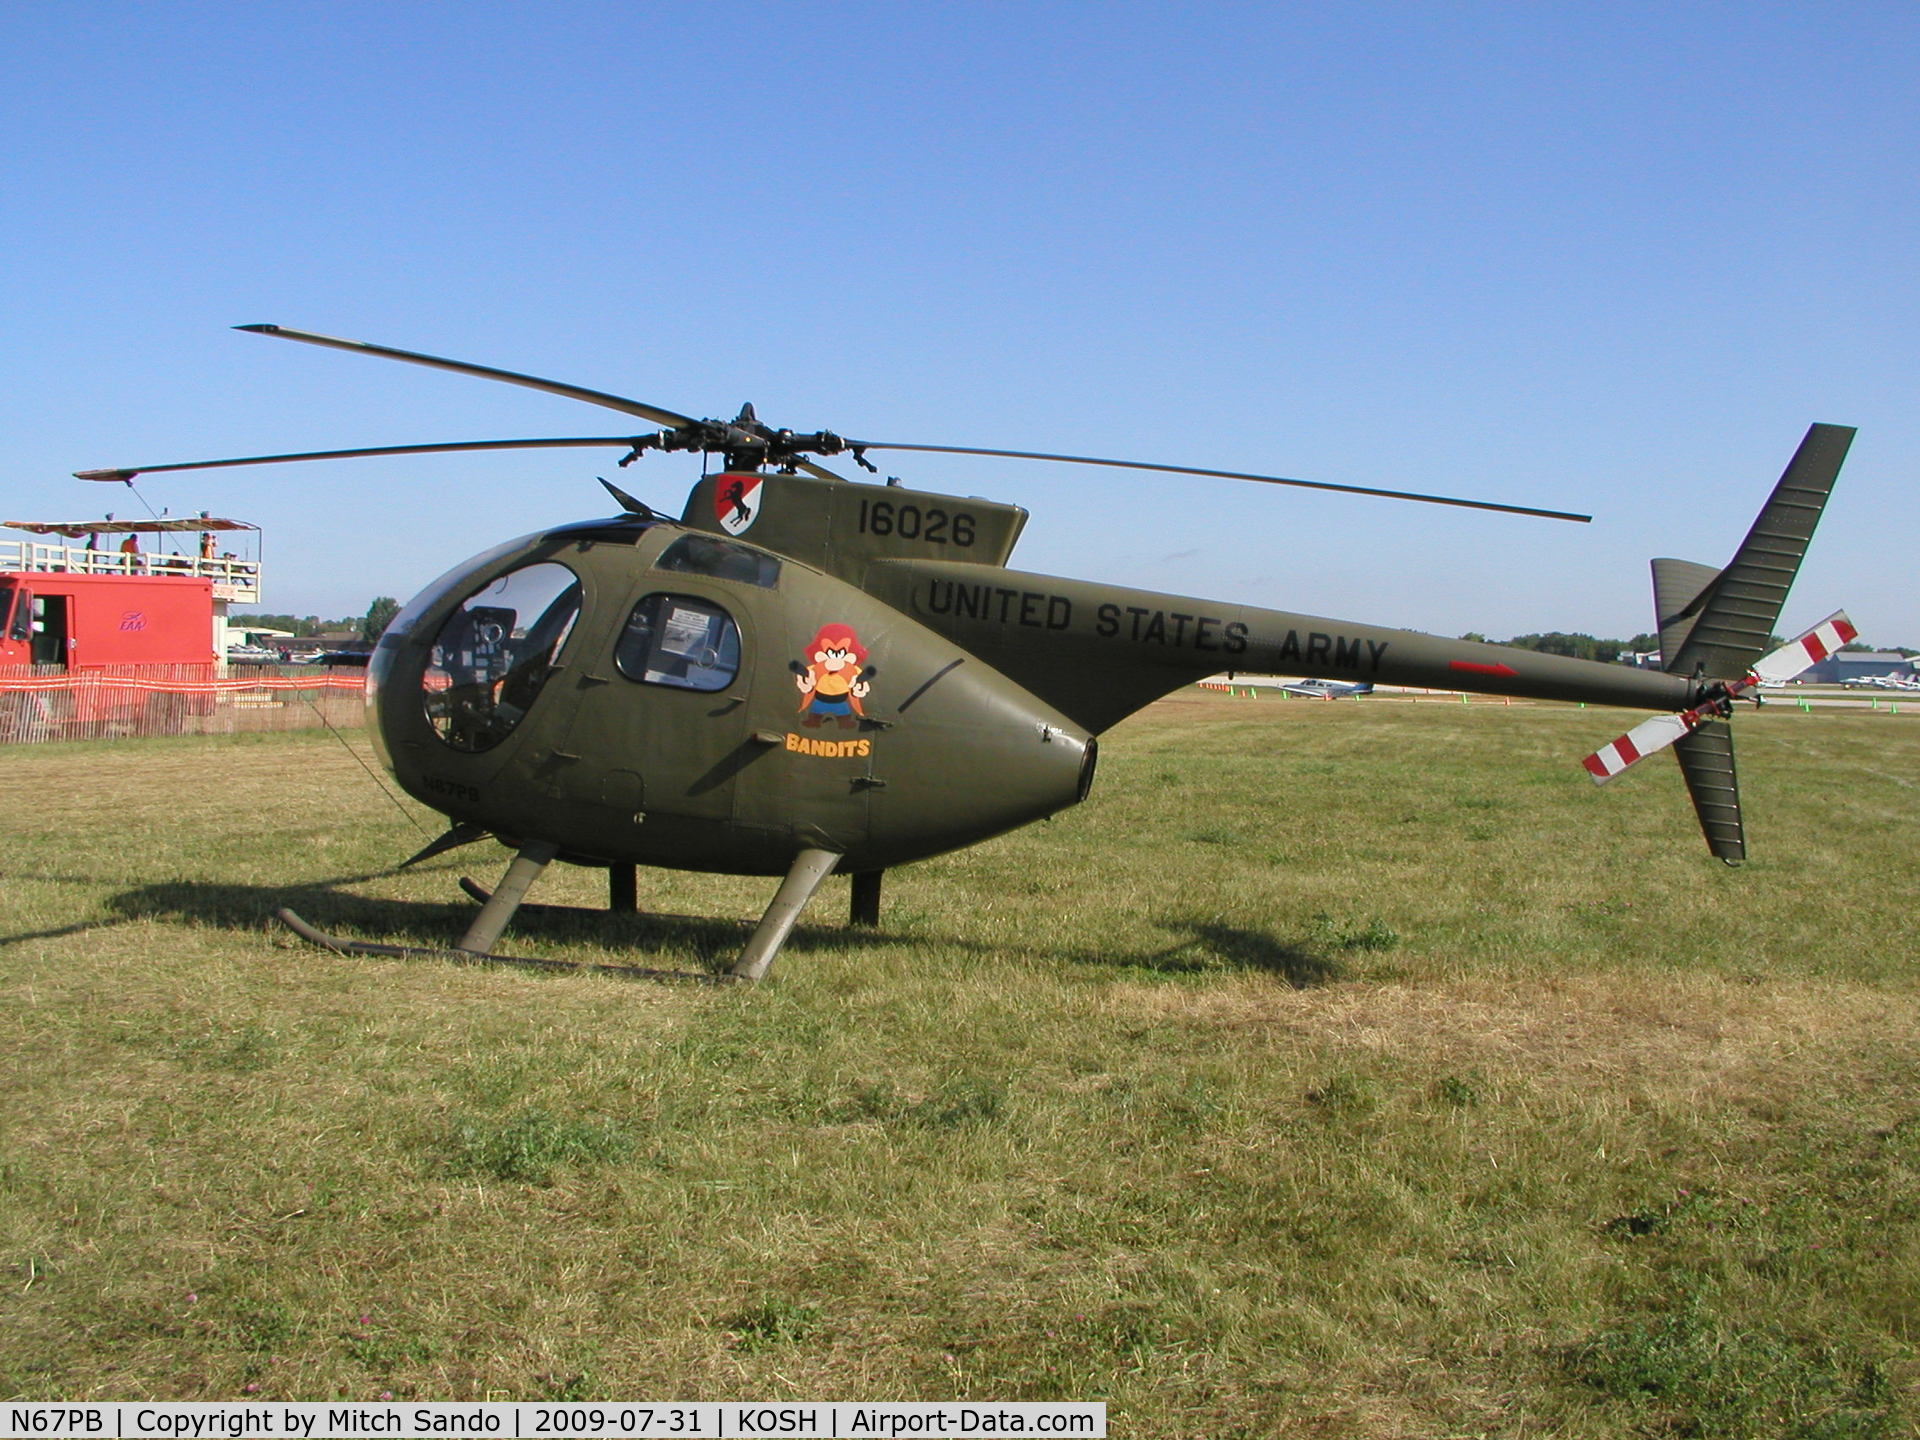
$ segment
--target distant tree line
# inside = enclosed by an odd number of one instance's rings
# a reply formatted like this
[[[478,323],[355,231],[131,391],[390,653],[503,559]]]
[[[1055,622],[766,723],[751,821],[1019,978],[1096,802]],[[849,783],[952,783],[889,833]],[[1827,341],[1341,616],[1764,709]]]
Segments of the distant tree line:
[[[1660,644],[1657,635],[1646,633],[1638,634],[1628,640],[1602,639],[1583,633],[1546,632],[1516,636],[1506,640],[1490,642],[1512,647],[1607,663],[1616,662],[1623,654],[1642,653],[1657,650]],[[1478,633],[1471,632],[1459,638],[1484,642],[1488,638]]]
[[[301,638],[356,629],[360,623],[358,617],[347,619],[326,619],[316,616],[298,617],[286,614],[264,613],[236,613],[229,616],[229,625],[235,628],[255,628],[285,631]]]
[[[297,617],[289,614],[259,613],[242,613],[229,616],[229,624],[237,628],[255,628],[285,631],[298,638],[354,631],[368,643],[377,641],[401,608],[394,596],[375,597],[365,615],[336,619],[326,619],[316,616]]]

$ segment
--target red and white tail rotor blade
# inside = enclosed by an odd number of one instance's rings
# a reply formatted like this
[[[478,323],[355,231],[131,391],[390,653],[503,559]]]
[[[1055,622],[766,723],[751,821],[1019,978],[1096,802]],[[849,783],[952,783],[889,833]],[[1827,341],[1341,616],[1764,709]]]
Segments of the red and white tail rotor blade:
[[[1730,683],[1696,708],[1651,718],[1583,759],[1583,765],[1597,783],[1604,783],[1645,757],[1668,748],[1704,723],[1729,713],[1728,701],[1761,684],[1776,684],[1790,680],[1857,637],[1857,631],[1844,611],[1835,613],[1801,636],[1762,658],[1743,679]]]
[[[1668,748],[1698,725],[1697,712],[1689,711],[1653,717],[1585,758],[1583,764],[1597,783],[1604,783],[1647,756]]]
[[[1752,674],[1759,682],[1773,684],[1787,682],[1857,638],[1858,631],[1843,610],[1835,613],[1795,640],[1767,655],[1754,665]]]

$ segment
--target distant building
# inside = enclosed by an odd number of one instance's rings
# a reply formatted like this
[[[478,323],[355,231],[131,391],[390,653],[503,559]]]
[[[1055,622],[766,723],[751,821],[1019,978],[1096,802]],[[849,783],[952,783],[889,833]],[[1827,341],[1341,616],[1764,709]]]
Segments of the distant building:
[[[363,638],[358,629],[324,632],[304,637],[302,641],[303,646],[329,652],[371,653],[374,646]]]
[[[1827,684],[1846,683],[1889,674],[1902,678],[1910,678],[1916,673],[1912,661],[1897,652],[1859,651],[1841,651],[1831,655],[1804,672],[1800,678],[1803,682]]]

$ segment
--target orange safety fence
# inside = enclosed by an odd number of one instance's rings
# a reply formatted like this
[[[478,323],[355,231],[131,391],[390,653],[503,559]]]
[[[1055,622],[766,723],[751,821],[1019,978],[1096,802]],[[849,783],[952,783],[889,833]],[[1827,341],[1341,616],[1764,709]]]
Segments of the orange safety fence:
[[[365,671],[267,667],[219,678],[211,665],[127,665],[101,671],[72,672],[49,666],[0,666],[0,744],[23,744],[62,740],[358,726],[363,723]]]
[[[91,688],[102,690],[135,690],[153,693],[218,694],[257,691],[292,691],[333,689],[364,690],[363,675],[352,676],[333,674],[310,678],[266,677],[249,679],[157,680],[133,676],[94,674],[47,676],[11,676],[0,672],[0,691],[78,691]]]

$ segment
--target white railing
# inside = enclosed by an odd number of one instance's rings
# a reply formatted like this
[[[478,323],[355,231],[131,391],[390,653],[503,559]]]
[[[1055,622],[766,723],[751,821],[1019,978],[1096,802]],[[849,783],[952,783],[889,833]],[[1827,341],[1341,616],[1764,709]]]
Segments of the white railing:
[[[210,558],[142,551],[132,555],[117,549],[91,549],[70,544],[0,539],[0,571],[30,571],[122,576],[172,575],[212,580],[215,600],[257,602],[259,598],[259,564],[229,556]]]

